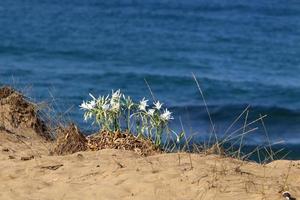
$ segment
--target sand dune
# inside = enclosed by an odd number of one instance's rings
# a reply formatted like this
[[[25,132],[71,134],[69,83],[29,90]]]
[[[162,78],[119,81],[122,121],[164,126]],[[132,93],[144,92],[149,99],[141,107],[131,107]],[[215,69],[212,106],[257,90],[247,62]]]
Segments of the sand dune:
[[[92,144],[93,148],[86,148],[86,138],[77,130],[76,126],[71,126],[71,129],[65,129],[61,139],[57,139],[58,146],[51,142],[51,136],[47,126],[40,118],[33,104],[29,102],[20,94],[9,88],[1,88],[0,93],[0,195],[0,200],[92,200],[138,199],[145,200],[194,200],[209,199],[231,200],[250,199],[254,200],[267,199],[273,200],[283,199],[282,192],[288,189],[295,198],[300,198],[300,161],[277,161],[264,165],[227,158],[215,155],[176,153],[162,154],[149,147],[149,144],[129,136],[124,137],[119,134],[120,138],[109,140],[100,137],[100,141],[106,141],[105,145],[99,142],[101,148],[96,145],[96,138]],[[58,152],[68,154],[63,156],[50,155],[54,147],[61,147]],[[104,147],[116,148],[116,144],[123,148],[131,149],[132,151],[106,149],[98,150]],[[145,151],[143,155],[153,155],[146,157],[141,156],[141,151],[136,151],[137,147]],[[89,150],[87,149],[99,151],[92,151],[76,152],[80,150]],[[83,142],[80,146],[78,142]]]
[[[184,153],[162,154],[146,157],[142,157],[131,151],[113,150],[87,151],[64,156],[48,156],[51,143],[47,143],[39,138],[34,138],[18,140],[15,136],[0,131],[0,199],[44,200],[89,199],[143,199],[147,200],[160,199],[176,199],[180,200],[209,199],[282,199],[281,191],[288,189],[294,197],[300,197],[300,161],[275,161],[265,166],[213,155],[207,156],[199,154],[188,154]]]

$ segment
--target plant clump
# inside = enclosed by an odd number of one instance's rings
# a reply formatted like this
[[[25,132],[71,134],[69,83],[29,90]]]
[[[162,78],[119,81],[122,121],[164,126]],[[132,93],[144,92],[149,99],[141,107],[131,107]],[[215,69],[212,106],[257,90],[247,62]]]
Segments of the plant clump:
[[[63,155],[72,154],[81,151],[86,151],[88,150],[95,151],[103,149],[113,149],[128,150],[133,151],[140,155],[145,156],[156,154],[161,152],[159,148],[154,145],[151,140],[144,138],[140,138],[136,137],[130,133],[126,132],[121,133],[120,131],[114,132],[103,131],[86,137],[79,129],[75,124],[71,124],[65,127],[59,127],[56,131],[57,135],[57,139],[56,144],[51,154]]]
[[[136,138],[148,138],[158,147],[162,145],[163,138],[168,138],[176,136],[176,140],[179,144],[182,134],[178,135],[169,129],[169,123],[173,118],[172,113],[167,108],[163,108],[163,104],[158,101],[153,102],[151,106],[148,105],[148,100],[144,98],[139,102],[134,102],[130,96],[126,96],[119,90],[113,91],[111,95],[95,97],[91,94],[89,94],[92,99],[88,101],[85,101],[80,105],[81,109],[85,111],[84,116],[85,121],[92,119],[100,126],[103,132],[117,133],[119,132],[136,133]]]

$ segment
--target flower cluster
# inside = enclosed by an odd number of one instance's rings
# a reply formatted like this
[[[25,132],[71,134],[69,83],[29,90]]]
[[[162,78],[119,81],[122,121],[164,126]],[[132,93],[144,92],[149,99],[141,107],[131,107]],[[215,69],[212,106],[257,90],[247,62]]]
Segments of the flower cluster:
[[[167,108],[163,109],[163,105],[160,101],[153,102],[152,106],[148,105],[149,100],[143,98],[139,103],[135,103],[128,95],[127,97],[118,90],[109,95],[105,96],[100,96],[96,98],[91,94],[89,94],[92,99],[89,101],[84,101],[80,106],[81,109],[85,111],[84,116],[85,121],[94,117],[94,121],[100,125],[102,129],[113,132],[118,131],[123,131],[122,129],[125,125],[125,129],[130,132],[136,132],[138,137],[144,136],[149,138],[153,140],[158,147],[161,143],[164,132],[168,132],[168,125],[169,121],[173,119],[172,114]]]

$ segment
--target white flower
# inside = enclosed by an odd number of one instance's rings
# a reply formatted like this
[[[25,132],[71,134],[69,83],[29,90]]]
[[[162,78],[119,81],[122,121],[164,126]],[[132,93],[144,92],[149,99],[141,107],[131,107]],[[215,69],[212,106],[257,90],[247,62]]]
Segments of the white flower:
[[[160,118],[164,121],[170,121],[168,120],[173,119],[173,117],[171,115],[172,113],[166,109],[165,109],[164,113],[160,115]]]
[[[95,108],[96,104],[96,100],[92,100],[89,105],[90,106],[90,110],[91,109]]]
[[[176,138],[176,142],[179,143],[180,142],[180,138],[177,134]]]
[[[88,119],[88,115],[84,115],[84,121],[87,121]]]
[[[128,102],[127,107],[129,109],[131,109],[134,104],[132,102]]]
[[[80,106],[81,109],[86,109],[87,110],[88,108],[87,104],[84,100]]]
[[[155,111],[155,109],[149,109],[147,113],[151,116],[153,116]]]
[[[84,121],[86,121],[90,118],[92,118],[92,113],[86,113],[84,116]]]
[[[115,92],[112,91],[112,98],[113,100],[117,100],[120,99],[121,95],[122,95],[120,91],[120,89]]]
[[[89,95],[89,96],[93,98],[93,100],[97,100],[96,99],[90,92]]]
[[[146,107],[149,105],[147,105],[148,99],[147,101],[144,97],[141,102],[140,100],[139,108],[140,110],[145,111],[146,111]]]
[[[105,111],[107,111],[109,109],[110,105],[108,104],[104,104],[100,107]]]
[[[160,110],[163,104],[158,101],[155,103],[154,104],[155,108],[158,110]]]
[[[87,102],[83,101],[83,102],[80,106],[80,108],[85,110],[89,110],[93,109],[96,105],[96,101],[94,100],[90,101],[92,102]]]
[[[112,111],[117,112],[119,111],[120,107],[120,98],[122,94],[120,93],[120,89],[115,92],[112,92],[112,97],[110,101],[110,106]]]
[[[127,109],[131,109],[134,104],[131,98],[128,96],[127,100],[126,98],[123,94],[123,98],[125,101],[125,106]]]

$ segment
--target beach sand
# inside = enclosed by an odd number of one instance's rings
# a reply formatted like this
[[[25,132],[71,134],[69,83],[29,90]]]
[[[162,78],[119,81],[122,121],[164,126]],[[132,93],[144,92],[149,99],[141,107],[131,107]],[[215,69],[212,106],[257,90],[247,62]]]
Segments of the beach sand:
[[[283,199],[281,193],[285,190],[289,190],[294,197],[300,198],[300,161],[275,161],[266,165],[261,165],[250,162],[245,162],[230,158],[221,157],[216,155],[209,155],[181,153],[159,154],[146,157],[141,156],[132,151],[114,150],[86,151],[63,156],[49,156],[53,144],[39,137],[20,137],[15,134],[2,131],[0,135],[0,200],[10,199],[35,200],[100,199],[132,199],[155,200],[164,199],[168,200],[176,199],[180,200],[209,199]]]

